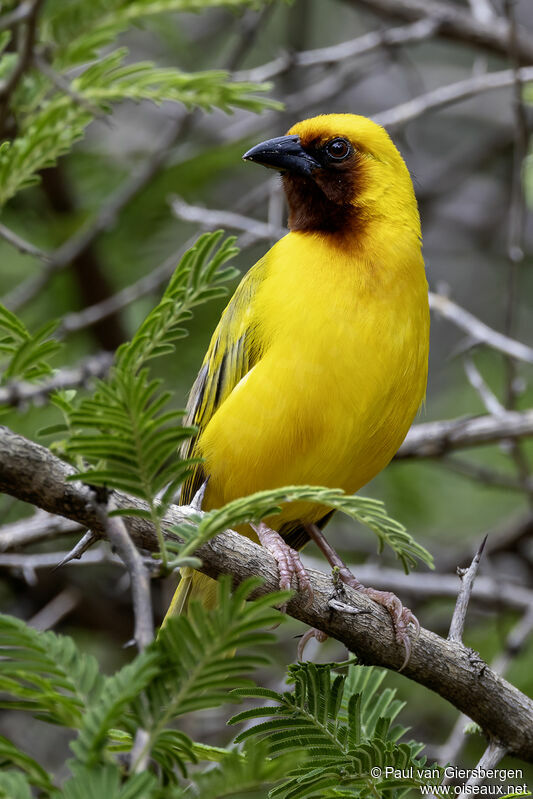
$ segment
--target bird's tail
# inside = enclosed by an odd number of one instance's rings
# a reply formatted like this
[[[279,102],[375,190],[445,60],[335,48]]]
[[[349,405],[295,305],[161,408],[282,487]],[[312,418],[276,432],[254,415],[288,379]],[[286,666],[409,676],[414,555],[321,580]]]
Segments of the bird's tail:
[[[185,567],[180,570],[181,574],[181,578],[173,597],[163,623],[170,617],[186,613],[191,600],[196,600],[200,601],[204,608],[209,609],[216,607],[217,587],[217,582],[211,578],[189,567]]]

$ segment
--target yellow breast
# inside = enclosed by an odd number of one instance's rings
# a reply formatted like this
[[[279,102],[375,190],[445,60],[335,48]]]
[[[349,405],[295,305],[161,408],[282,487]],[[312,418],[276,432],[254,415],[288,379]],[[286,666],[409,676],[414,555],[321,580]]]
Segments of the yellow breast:
[[[292,484],[309,484],[339,487],[352,493],[368,482],[389,462],[402,441],[424,397],[427,377],[429,319],[426,282],[418,238],[410,232],[384,226],[382,231],[372,230],[373,248],[332,244],[331,238],[310,233],[290,233],[273,247],[267,256],[267,276],[258,289],[256,301],[258,332],[266,353],[225,401],[201,435],[199,446],[210,475],[208,504],[211,508],[257,490]],[[294,506],[283,511],[283,521],[294,518],[315,521],[324,509]]]

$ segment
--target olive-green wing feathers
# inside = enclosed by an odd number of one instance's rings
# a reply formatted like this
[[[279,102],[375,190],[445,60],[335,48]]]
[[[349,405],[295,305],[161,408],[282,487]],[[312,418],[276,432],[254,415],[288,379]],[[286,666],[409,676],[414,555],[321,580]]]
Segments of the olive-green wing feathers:
[[[266,275],[266,260],[262,259],[246,274],[224,312],[214,333],[199,373],[191,390],[187,407],[188,413],[185,424],[196,426],[199,432],[184,444],[181,455],[184,459],[194,457],[199,435],[205,428],[216,411],[240,381],[260,359],[263,349],[258,337],[257,322],[254,310],[254,300],[258,287]],[[180,500],[181,504],[188,504],[206,479],[200,462],[194,469],[182,486]]]

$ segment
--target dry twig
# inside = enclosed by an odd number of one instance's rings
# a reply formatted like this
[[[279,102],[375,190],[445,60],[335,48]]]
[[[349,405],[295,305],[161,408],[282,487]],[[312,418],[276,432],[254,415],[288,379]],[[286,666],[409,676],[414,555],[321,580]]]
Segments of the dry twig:
[[[448,640],[457,643],[462,643],[463,634],[467,611],[475,579],[478,571],[481,558],[486,542],[488,536],[485,536],[469,568],[456,570],[461,580],[461,585],[451,622],[448,636]]]
[[[499,16],[483,21],[476,17],[461,6],[439,0],[344,0],[352,6],[362,6],[377,14],[407,21],[426,19],[439,20],[438,36],[469,45],[479,47],[506,57],[508,53],[508,33],[509,27],[506,19]],[[520,63],[531,64],[533,60],[533,41],[529,33],[522,28],[518,30],[517,41],[517,53]]]
[[[113,362],[113,354],[105,351],[95,355],[89,356],[74,367],[60,369],[51,377],[39,384],[21,381],[13,381],[0,388],[0,404],[15,407],[24,406],[28,403],[42,404],[55,391],[86,386],[90,383],[92,379],[104,377]]]
[[[153,641],[154,632],[149,571],[146,567],[140,554],[131,539],[122,517],[109,515],[116,507],[113,501],[103,502],[96,496],[94,502],[94,509],[100,525],[112,545],[117,551],[124,563],[130,575],[135,625],[134,638],[140,652]]]

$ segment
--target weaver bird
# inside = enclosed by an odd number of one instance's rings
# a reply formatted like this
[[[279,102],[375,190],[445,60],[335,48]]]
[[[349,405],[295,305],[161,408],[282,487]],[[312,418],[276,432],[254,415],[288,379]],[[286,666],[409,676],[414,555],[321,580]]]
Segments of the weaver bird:
[[[187,422],[199,428],[182,454],[203,458],[182,488],[181,503],[188,503],[207,480],[202,508],[211,509],[259,490],[301,484],[341,488],[353,494],[386,467],[402,442],[424,397],[427,378],[429,326],[428,289],[422,256],[419,214],[408,167],[384,129],[366,118],[350,114],[330,114],[305,120],[292,127],[287,135],[265,141],[249,150],[242,158],[281,172],[289,210],[289,232],[245,275],[219,321],[190,396]],[[331,563],[341,566],[341,577],[388,608],[399,640],[409,652],[408,623],[417,621],[394,595],[363,587],[343,565],[320,532],[332,510],[306,501],[284,505],[279,515],[237,530],[269,548],[278,562],[281,587],[288,587],[295,575],[302,589],[310,587],[297,551],[311,537],[319,543]],[[201,598],[205,607],[214,604],[216,582],[200,573],[185,569],[168,613],[183,612],[191,598]]]

